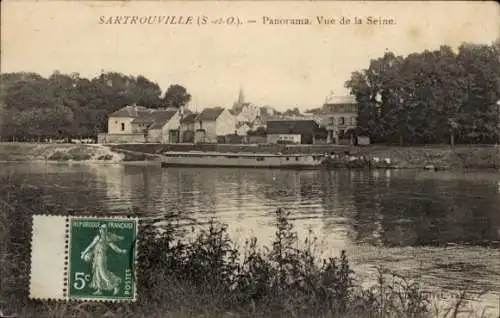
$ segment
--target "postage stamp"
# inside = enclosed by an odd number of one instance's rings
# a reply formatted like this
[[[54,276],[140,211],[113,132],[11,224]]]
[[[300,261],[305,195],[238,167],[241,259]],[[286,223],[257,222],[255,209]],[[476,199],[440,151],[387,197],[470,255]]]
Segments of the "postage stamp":
[[[89,300],[114,301],[136,301],[135,262],[138,225],[138,220],[134,218],[122,217],[105,218],[89,217],[76,217],[44,216],[36,215],[33,219],[32,260],[30,290],[30,298],[42,299]]]

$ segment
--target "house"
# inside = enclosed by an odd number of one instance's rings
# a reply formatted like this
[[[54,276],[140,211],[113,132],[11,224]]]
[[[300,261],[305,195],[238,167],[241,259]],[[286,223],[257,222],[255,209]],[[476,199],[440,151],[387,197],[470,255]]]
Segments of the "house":
[[[195,143],[216,143],[219,141],[223,141],[226,136],[231,134],[234,135],[236,130],[236,117],[231,114],[227,109],[219,107],[214,108],[206,108],[195,118]]]
[[[188,113],[183,116],[180,121],[180,130],[181,142],[186,143],[193,143],[194,141],[195,129],[195,121],[199,114],[195,113]]]
[[[108,122],[108,133],[99,135],[100,143],[142,143],[146,142],[169,143],[173,143],[178,142],[179,138],[180,116],[178,110],[174,108],[160,109],[152,109],[141,106],[133,105],[131,106],[126,106],[109,115]]]
[[[131,106],[126,106],[114,112],[108,116],[108,133],[112,135],[119,134],[134,134],[132,122],[138,118],[144,118],[151,114],[155,110],[140,106],[135,105]]]
[[[178,143],[180,136],[180,115],[177,109],[168,109],[166,110],[160,110],[153,113],[146,118],[150,120],[151,124],[146,127],[147,134],[147,138],[146,142],[165,143]]]
[[[267,143],[273,144],[278,143],[310,144],[314,144],[316,136],[320,128],[317,122],[313,120],[302,120],[298,119],[292,120],[284,119],[282,120],[271,120],[267,121]]]
[[[321,121],[321,126],[325,127],[328,130],[327,143],[334,143],[338,144],[343,143],[351,143],[350,139],[345,137],[353,134],[347,134],[348,131],[352,131],[357,127],[358,105],[354,96],[332,96],[324,103],[320,111]]]
[[[249,103],[245,103],[244,105],[243,103],[241,110],[235,115],[237,119],[237,121],[242,122],[253,122],[260,114],[260,110],[258,106]]]

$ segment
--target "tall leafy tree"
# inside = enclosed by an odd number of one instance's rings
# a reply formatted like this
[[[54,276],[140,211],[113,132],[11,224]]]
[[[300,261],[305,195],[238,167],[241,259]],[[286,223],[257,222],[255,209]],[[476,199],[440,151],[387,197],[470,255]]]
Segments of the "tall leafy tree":
[[[19,139],[74,137],[96,137],[98,133],[106,131],[108,115],[126,105],[138,104],[148,107],[163,107],[164,100],[161,96],[161,89],[158,84],[140,75],[136,77],[114,72],[103,73],[92,79],[81,78],[78,73],[64,74],[57,71],[47,78],[34,73],[8,73],[0,75],[0,104],[1,118],[0,133],[3,138]],[[173,85],[180,94],[170,94],[168,100],[174,100],[173,104],[183,103],[179,96],[190,96],[181,85]]]
[[[360,133],[371,135],[373,141],[405,144],[426,143],[441,143],[450,141],[491,143],[495,141],[498,118],[498,108],[496,104],[500,96],[500,40],[492,45],[481,45],[463,44],[456,54],[450,47],[442,46],[438,50],[413,53],[405,57],[396,56],[388,51],[381,58],[370,60],[369,68],[351,73],[351,77],[345,84],[356,97],[359,104],[358,119]]]
[[[172,85],[167,89],[163,98],[162,104],[166,107],[172,107],[179,108],[187,105],[191,101],[191,96],[183,86],[175,84],[177,85]]]

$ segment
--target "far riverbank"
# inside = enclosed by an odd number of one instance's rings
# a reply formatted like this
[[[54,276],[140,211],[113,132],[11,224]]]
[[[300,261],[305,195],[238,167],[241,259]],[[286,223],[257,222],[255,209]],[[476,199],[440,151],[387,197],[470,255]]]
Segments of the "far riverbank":
[[[388,168],[413,169],[421,169],[434,167],[438,170],[483,169],[500,169],[500,148],[493,145],[460,145],[453,148],[447,145],[411,146],[406,147],[382,145],[360,146],[318,145],[240,145],[218,144],[140,144],[121,144],[119,145],[108,145],[112,151],[130,151],[148,154],[158,154],[168,151],[202,151],[258,153],[309,154],[334,154],[338,156],[362,157],[372,159],[376,158],[380,160],[389,159]]]
[[[0,143],[0,161],[54,161],[58,162],[73,161],[96,163],[115,163],[136,162],[159,161],[159,154],[168,151],[209,151],[241,153],[326,154],[347,158],[352,157],[383,161],[387,160],[386,168],[411,169],[460,170],[466,169],[483,170],[500,170],[500,148],[493,145],[460,145],[453,148],[447,145],[410,146],[406,147],[382,145],[360,146],[316,145],[245,145],[211,144],[114,144],[105,145],[85,144],[47,144],[25,143]],[[338,165],[327,165],[327,167],[338,167]]]

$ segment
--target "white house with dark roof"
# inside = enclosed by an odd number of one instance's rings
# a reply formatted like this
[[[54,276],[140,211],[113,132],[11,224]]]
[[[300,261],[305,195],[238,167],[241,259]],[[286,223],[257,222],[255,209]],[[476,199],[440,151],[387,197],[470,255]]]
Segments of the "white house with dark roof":
[[[126,106],[113,113],[109,115],[108,120],[108,134],[130,134],[134,133],[133,128],[132,122],[135,120],[148,117],[154,110],[141,106],[132,105],[134,106]]]
[[[108,122],[108,133],[100,135],[100,143],[140,143],[144,142],[167,143],[174,143],[179,142],[180,117],[179,110],[175,108],[159,109],[152,109],[141,106],[134,105],[132,106],[126,106],[109,115]]]
[[[195,130],[195,143],[218,143],[218,137],[224,137],[231,134],[235,135],[237,121],[236,117],[230,113],[227,109],[219,107],[214,108],[206,108],[196,117],[194,126]]]

